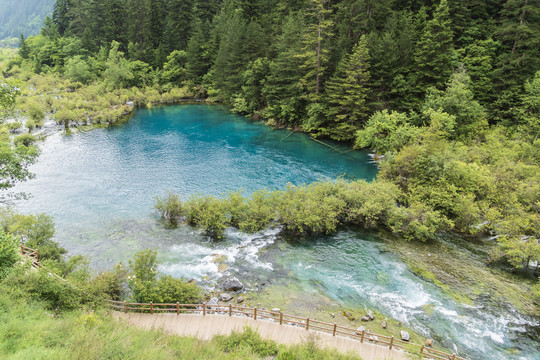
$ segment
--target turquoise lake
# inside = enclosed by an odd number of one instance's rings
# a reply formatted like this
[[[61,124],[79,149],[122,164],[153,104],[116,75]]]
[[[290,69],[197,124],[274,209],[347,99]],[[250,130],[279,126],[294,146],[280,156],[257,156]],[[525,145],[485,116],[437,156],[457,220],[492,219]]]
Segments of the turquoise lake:
[[[277,228],[250,235],[228,228],[225,240],[217,242],[205,237],[199,230],[185,226],[172,230],[163,227],[153,207],[155,197],[174,191],[184,197],[197,193],[220,196],[230,191],[242,190],[247,194],[259,189],[281,189],[288,183],[299,185],[336,177],[374,179],[378,171],[367,152],[350,152],[347,148],[331,144],[335,149],[319,144],[303,134],[294,134],[286,130],[273,130],[262,124],[231,114],[224,107],[198,104],[138,109],[130,121],[121,125],[67,136],[57,133],[49,136],[40,146],[42,150],[39,160],[32,168],[36,178],[17,186],[14,190],[31,194],[30,199],[15,204],[22,212],[44,212],[54,217],[56,224],[56,239],[73,254],[89,255],[95,269],[103,269],[130,258],[137,250],[149,247],[158,249],[162,273],[196,280],[206,288],[211,288],[224,277],[235,274],[251,289],[257,289],[265,284],[294,284],[306,294],[325,296],[346,306],[363,306],[400,320],[424,336],[439,339],[449,348],[472,359],[540,359],[537,340],[526,335],[538,322],[507,309],[460,305],[449,299],[436,287],[416,277],[373,235],[346,229],[332,236],[322,236],[301,241],[291,241],[282,237]],[[223,257],[228,269],[220,271],[215,257]],[[519,355],[509,355],[507,348],[520,349]],[[423,309],[429,305],[434,311],[428,316]]]

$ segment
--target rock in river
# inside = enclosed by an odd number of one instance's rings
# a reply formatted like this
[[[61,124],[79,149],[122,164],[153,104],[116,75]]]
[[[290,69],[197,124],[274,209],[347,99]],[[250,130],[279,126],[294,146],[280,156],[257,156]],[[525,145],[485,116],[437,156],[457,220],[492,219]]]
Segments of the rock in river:
[[[233,299],[233,298],[230,294],[226,293],[222,293],[219,295],[219,299],[224,302],[227,302]]]
[[[401,339],[404,341],[409,341],[410,339],[410,334],[407,332],[402,330],[401,332],[400,330]]]
[[[227,291],[239,291],[243,289],[244,285],[235,277],[231,277],[224,281],[223,286],[224,290]]]
[[[212,297],[207,303],[206,301],[206,305],[218,305],[219,301],[220,300],[216,297]]]

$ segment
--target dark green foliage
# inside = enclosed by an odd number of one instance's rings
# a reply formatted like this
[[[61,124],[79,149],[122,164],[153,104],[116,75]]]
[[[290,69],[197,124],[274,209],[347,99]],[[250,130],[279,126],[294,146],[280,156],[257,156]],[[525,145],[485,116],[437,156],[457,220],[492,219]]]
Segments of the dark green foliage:
[[[366,37],[362,36],[359,42],[353,49],[351,54],[346,56],[344,60],[338,66],[335,76],[328,82],[326,92],[328,107],[329,124],[324,124],[319,128],[322,135],[328,136],[333,139],[338,140],[345,141],[353,139],[356,131],[368,117],[369,108],[366,103],[368,93],[370,77],[369,66],[369,57]]]
[[[456,64],[453,42],[453,36],[452,32],[448,6],[446,0],[441,0],[434,13],[432,19],[427,22],[423,31],[420,39],[416,47],[415,57],[417,84],[417,92],[421,94],[430,86],[434,86],[441,89],[449,78]]]

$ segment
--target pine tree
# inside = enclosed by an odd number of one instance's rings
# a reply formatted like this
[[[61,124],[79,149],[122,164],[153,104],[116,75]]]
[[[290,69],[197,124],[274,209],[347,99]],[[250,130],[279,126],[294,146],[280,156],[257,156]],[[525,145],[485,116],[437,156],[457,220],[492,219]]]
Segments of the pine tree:
[[[197,19],[192,26],[193,27],[193,31],[187,45],[187,62],[186,67],[190,78],[199,83],[201,82],[202,78],[209,70],[211,61],[209,55],[209,40],[208,36],[209,30],[209,25]]]
[[[214,84],[221,92],[221,99],[228,102],[241,88],[241,75],[246,65],[243,61],[244,53],[244,44],[245,40],[244,35],[246,24],[240,13],[234,7],[231,1],[231,7],[225,8],[222,14],[221,33],[219,45],[214,64],[212,69],[214,76]]]
[[[165,17],[162,42],[166,53],[170,53],[174,50],[186,49],[191,31],[193,8],[193,0],[170,0],[166,2],[166,5]]]
[[[440,89],[444,88],[446,82],[449,78],[455,66],[455,56],[453,44],[453,36],[451,28],[448,5],[446,0],[441,0],[434,13],[433,18],[427,22],[420,40],[416,46],[415,57],[417,77],[417,92],[420,94],[424,93],[428,87],[434,86]]]
[[[322,87],[323,77],[329,60],[327,47],[325,41],[331,36],[330,29],[333,24],[329,17],[331,10],[328,9],[329,0],[310,0],[311,6],[310,10],[311,16],[315,21],[309,25],[303,39],[303,53],[296,55],[303,63],[301,67],[303,75],[300,80],[299,85],[303,92],[303,97],[311,102],[318,102],[322,92]]]
[[[275,51],[277,55],[270,65],[270,74],[267,78],[263,89],[263,93],[267,99],[268,107],[266,111],[266,116],[281,122],[285,122],[291,124],[297,124],[303,116],[303,111],[300,99],[300,90],[298,85],[301,75],[298,70],[303,61],[297,56],[302,50],[302,42],[301,35],[304,30],[304,22],[303,18],[297,15],[288,15],[283,22],[282,32],[275,41]]]
[[[19,56],[24,59],[28,59],[29,57],[29,50],[28,45],[25,38],[23,34],[21,32],[19,40],[19,53],[18,51]]]
[[[498,66],[495,71],[494,81],[494,87],[499,95],[495,104],[496,111],[494,115],[497,119],[512,122],[517,121],[513,108],[519,100],[519,94],[523,89],[523,85],[540,67],[540,0],[507,0],[501,12],[501,25],[496,34],[503,46],[504,51],[499,58]]]
[[[409,99],[411,87],[406,78],[412,73],[414,60],[414,44],[416,34],[412,15],[407,12],[396,12],[389,16],[385,24],[384,31],[368,33],[367,40],[371,66],[370,70],[371,78],[371,96],[368,100],[370,107],[378,110],[390,108],[397,110],[408,110],[411,106]]]
[[[369,68],[369,57],[366,36],[363,35],[357,45],[355,45],[351,54],[347,55],[337,68],[336,75],[327,83],[326,90],[327,102],[329,107],[328,116],[330,120],[327,124],[319,129],[320,133],[333,139],[343,141],[352,140],[361,123],[367,120],[369,113],[369,109],[366,102],[368,96],[370,75]]]
[[[71,20],[69,14],[71,0],[57,0],[54,6],[53,10],[52,19],[54,23],[57,27],[60,35],[64,35],[64,34],[68,29],[70,25]]]

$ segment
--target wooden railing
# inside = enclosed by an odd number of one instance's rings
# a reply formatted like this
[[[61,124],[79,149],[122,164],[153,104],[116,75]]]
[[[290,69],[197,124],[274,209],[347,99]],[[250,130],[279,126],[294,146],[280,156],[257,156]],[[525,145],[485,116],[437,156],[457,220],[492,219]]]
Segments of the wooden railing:
[[[241,316],[261,320],[271,321],[276,323],[303,328],[307,331],[314,330],[338,336],[343,336],[359,340],[362,343],[366,341],[378,345],[386,346],[390,349],[401,349],[408,352],[422,355],[425,359],[450,360],[467,360],[458,356],[440,351],[433,348],[404,341],[396,338],[378,334],[363,330],[361,331],[341,325],[324,322],[318,320],[286,314],[281,311],[277,312],[264,309],[246,307],[230,304],[224,305],[165,303],[133,303],[118,301],[106,300],[107,305],[115,311],[147,313],[152,314],[156,313],[195,314],[205,316],[215,314],[233,316]],[[20,250],[22,255],[32,260],[32,267],[40,268],[39,251],[21,245]],[[67,281],[59,277],[62,281]]]
[[[20,251],[22,255],[32,260],[32,267],[37,268],[41,267],[39,260],[39,250],[37,249],[32,249],[25,246],[24,247],[21,243],[20,247]]]

